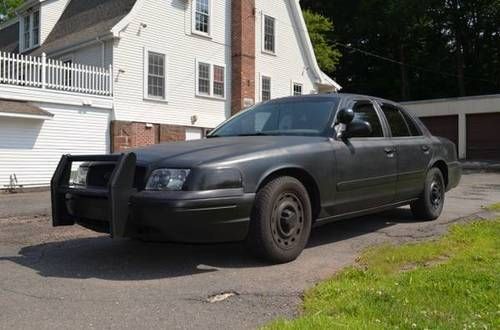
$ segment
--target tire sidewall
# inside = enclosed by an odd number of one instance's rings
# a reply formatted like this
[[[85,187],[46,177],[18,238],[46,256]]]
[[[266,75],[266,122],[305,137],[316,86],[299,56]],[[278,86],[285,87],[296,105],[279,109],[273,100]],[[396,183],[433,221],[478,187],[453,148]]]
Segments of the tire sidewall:
[[[301,253],[307,244],[311,230],[312,217],[311,204],[308,193],[304,186],[297,179],[290,177],[280,177],[269,182],[263,189],[263,194],[258,193],[256,207],[260,207],[259,217],[251,221],[260,221],[260,232],[263,251],[272,261],[279,262],[287,262],[296,259]],[[283,249],[276,243],[272,233],[271,224],[271,219],[274,206],[281,194],[291,192],[295,194],[302,204],[304,213],[304,225],[298,241],[291,249]]]
[[[444,179],[442,174],[440,170],[436,168],[432,168],[427,174],[425,185],[424,199],[426,208],[429,215],[429,218],[433,219],[437,219],[441,214],[444,206],[445,198],[445,188]],[[431,201],[431,189],[433,181],[437,177],[441,186],[442,191],[441,198],[441,202],[439,208],[434,208]]]

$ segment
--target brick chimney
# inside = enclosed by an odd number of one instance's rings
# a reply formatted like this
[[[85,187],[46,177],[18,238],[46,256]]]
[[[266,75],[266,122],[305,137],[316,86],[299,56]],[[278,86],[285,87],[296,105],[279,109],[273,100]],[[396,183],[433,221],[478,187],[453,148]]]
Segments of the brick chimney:
[[[255,0],[232,0],[232,32],[231,36],[232,48],[232,100],[231,111],[233,115],[255,102],[255,51],[256,47],[255,42],[256,25],[255,8]]]

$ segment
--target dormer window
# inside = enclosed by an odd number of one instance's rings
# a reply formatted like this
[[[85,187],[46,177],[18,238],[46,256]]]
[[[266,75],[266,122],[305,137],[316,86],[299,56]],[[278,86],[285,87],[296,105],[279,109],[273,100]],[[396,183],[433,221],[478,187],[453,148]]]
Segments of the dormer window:
[[[21,31],[23,50],[24,51],[31,49],[39,45],[40,41],[40,10],[30,10],[22,19],[22,31]]]

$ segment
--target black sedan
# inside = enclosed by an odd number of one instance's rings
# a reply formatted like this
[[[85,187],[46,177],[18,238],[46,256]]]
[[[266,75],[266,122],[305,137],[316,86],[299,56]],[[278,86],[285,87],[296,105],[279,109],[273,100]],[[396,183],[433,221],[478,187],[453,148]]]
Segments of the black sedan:
[[[126,237],[196,243],[246,241],[255,252],[273,262],[287,262],[296,259],[307,244],[312,227],[341,219],[351,218],[409,204],[416,218],[426,220],[437,219],[442,211],[446,192],[459,184],[461,168],[457,158],[455,145],[448,140],[432,136],[423,124],[397,104],[383,99],[357,95],[335,94],[285,98],[257,105],[233,117],[212,131],[205,140],[157,145],[120,154],[95,156],[63,156],[52,180],[53,225],[58,226],[78,224],[93,230],[110,234],[114,237]]]

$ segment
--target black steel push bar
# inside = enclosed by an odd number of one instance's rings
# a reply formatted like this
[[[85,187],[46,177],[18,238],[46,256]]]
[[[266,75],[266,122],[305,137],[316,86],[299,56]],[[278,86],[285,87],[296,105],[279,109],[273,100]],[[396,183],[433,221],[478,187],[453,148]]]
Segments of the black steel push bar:
[[[71,215],[67,207],[66,202],[68,194],[104,198],[108,200],[108,206],[107,215],[110,227],[110,232],[113,237],[125,237],[129,215],[129,204],[130,196],[137,191],[133,187],[136,165],[136,157],[135,153],[124,153],[113,155],[91,155],[83,156],[63,155],[58,165],[51,181],[51,193],[53,226],[67,226],[74,225],[78,219],[78,215]],[[114,169],[108,183],[107,187],[88,187],[71,185],[70,181],[72,165],[75,162],[104,162],[115,163]]]

